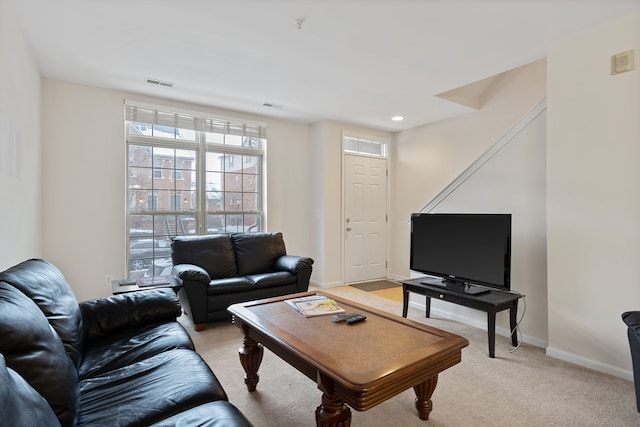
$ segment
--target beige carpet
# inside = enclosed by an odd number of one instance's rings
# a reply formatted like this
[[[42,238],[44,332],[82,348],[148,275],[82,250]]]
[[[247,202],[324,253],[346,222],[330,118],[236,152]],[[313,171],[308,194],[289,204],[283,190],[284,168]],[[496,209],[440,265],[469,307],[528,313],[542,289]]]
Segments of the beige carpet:
[[[410,307],[409,318],[466,337],[471,344],[463,350],[461,363],[441,373],[433,398],[433,409],[429,421],[420,420],[413,405],[415,396],[413,390],[409,390],[365,412],[352,411],[352,427],[396,427],[545,426],[640,426],[640,415],[636,410],[633,383],[547,357],[542,349],[525,345],[513,353],[509,353],[509,343],[506,337],[496,337],[496,359],[488,358],[486,331],[452,321],[440,319],[425,319],[424,314]],[[247,392],[243,379],[244,372],[237,357],[242,335],[239,329],[227,322],[212,324],[203,332],[194,332],[189,320],[183,316],[180,320],[191,334],[197,349],[209,364],[224,387],[231,401],[258,427],[315,426],[314,411],[320,402],[321,393],[313,382],[266,349],[260,371],[260,382],[255,393]],[[401,304],[346,286],[329,289],[332,293],[401,315]]]

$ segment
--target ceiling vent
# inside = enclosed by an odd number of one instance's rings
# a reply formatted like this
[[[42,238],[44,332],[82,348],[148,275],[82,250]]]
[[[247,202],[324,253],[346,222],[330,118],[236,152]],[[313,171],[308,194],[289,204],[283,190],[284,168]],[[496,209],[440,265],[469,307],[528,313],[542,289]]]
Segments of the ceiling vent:
[[[174,85],[174,83],[164,81],[157,79],[147,78],[146,81],[147,83],[162,86],[172,88]]]
[[[270,102],[264,102],[263,105],[265,107],[280,109],[281,109],[284,107],[283,105]]]

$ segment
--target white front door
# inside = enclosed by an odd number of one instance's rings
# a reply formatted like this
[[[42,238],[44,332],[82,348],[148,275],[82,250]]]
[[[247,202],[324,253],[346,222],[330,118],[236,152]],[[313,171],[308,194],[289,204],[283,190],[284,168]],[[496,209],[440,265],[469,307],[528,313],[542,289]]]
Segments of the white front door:
[[[387,218],[387,164],[386,159],[351,155],[344,155],[344,214],[343,218],[344,254],[344,282],[347,283],[386,278]]]

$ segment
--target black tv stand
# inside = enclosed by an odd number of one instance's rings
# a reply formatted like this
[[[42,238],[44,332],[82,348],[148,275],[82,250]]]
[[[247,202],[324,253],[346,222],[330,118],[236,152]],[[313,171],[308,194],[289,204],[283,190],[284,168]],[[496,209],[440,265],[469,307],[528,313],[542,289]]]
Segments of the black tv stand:
[[[495,333],[496,313],[508,309],[510,317],[511,339],[513,345],[517,347],[518,341],[516,328],[517,322],[517,304],[522,295],[517,293],[505,292],[491,289],[486,292],[474,295],[467,293],[454,291],[439,279],[421,278],[402,282],[403,288],[403,311],[402,316],[406,318],[408,310],[410,292],[417,293],[426,297],[425,306],[426,304],[425,317],[430,318],[431,298],[434,298],[474,309],[487,312],[489,357],[495,358]]]
[[[421,279],[420,283],[426,285],[442,287],[447,289],[451,291],[465,294],[470,295],[478,295],[490,292],[490,289],[482,286],[470,284],[463,282],[434,278]]]

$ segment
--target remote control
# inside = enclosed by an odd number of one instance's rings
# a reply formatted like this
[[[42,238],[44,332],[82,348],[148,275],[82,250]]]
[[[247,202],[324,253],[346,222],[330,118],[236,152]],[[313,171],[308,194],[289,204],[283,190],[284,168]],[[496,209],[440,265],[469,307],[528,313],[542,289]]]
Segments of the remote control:
[[[351,324],[357,322],[362,321],[366,319],[366,316],[358,314],[358,315],[346,319],[346,323],[349,324]]]
[[[340,313],[342,314],[337,314],[332,317],[332,322],[336,323],[339,322],[346,320],[350,318],[358,315],[358,313]]]

